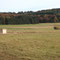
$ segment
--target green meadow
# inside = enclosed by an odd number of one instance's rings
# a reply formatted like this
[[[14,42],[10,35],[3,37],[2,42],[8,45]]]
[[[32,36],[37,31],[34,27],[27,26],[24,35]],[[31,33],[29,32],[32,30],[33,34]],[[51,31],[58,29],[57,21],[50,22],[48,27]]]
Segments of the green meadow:
[[[0,25],[0,28],[6,28],[7,30],[7,34],[0,34],[0,60],[60,60],[60,30],[56,30],[55,31],[54,26],[59,25],[60,25],[60,23],[42,23],[38,24],[32,24],[18,25]]]

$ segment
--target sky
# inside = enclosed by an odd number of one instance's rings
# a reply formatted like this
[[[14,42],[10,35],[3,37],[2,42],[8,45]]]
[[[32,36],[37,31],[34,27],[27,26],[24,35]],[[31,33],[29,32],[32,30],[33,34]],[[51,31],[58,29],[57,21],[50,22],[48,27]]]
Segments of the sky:
[[[14,12],[27,11],[35,11],[49,9],[56,8],[60,8],[60,0],[0,0],[0,12]]]

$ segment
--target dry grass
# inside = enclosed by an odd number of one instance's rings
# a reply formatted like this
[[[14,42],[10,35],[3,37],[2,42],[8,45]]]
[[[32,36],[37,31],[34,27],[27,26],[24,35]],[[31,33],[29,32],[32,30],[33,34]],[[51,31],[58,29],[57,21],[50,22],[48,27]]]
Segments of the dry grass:
[[[53,25],[48,24],[48,25],[43,24],[43,28],[16,28],[18,29],[14,28],[8,28],[8,34],[2,35],[1,33],[0,38],[0,60],[60,60],[60,30],[54,30],[52,26]],[[39,25],[33,25],[34,27],[38,27],[36,26],[41,27],[40,23]],[[29,27],[32,27],[32,25],[29,25]],[[25,25],[22,27],[27,27]],[[44,28],[47,27],[49,28]],[[5,25],[4,27],[6,27]],[[20,25],[19,27],[21,27]],[[48,27],[49,26],[51,27]]]

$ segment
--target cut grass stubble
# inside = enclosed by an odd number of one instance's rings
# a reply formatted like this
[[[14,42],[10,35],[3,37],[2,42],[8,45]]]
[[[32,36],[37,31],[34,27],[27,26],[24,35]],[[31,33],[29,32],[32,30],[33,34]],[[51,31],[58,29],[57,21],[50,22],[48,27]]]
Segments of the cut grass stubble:
[[[54,30],[52,27],[52,26],[48,28],[24,28],[20,29],[22,28],[16,29],[8,29],[8,34],[2,35],[0,35],[0,60],[60,60],[60,30]],[[41,26],[40,23],[38,26],[42,27]],[[49,23],[48,26],[50,26]],[[36,24],[35,26],[37,26]],[[17,34],[14,34],[15,33]]]

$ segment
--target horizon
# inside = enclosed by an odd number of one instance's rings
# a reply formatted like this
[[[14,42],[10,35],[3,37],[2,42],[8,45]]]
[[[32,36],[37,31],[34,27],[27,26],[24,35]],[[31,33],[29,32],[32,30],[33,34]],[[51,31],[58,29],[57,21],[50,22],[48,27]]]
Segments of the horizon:
[[[34,0],[28,0],[30,1],[26,0],[21,0],[23,1],[19,0],[12,0],[14,1],[10,0],[4,0],[6,1],[0,0],[0,12],[17,12],[15,13],[19,12],[24,11],[22,12],[29,11],[37,11],[44,10],[53,9],[60,8],[60,4],[59,3],[60,1],[59,0],[55,1],[57,0],[43,0],[45,1],[41,0],[36,0],[38,1]]]

